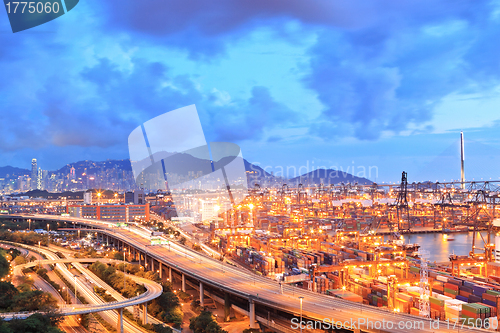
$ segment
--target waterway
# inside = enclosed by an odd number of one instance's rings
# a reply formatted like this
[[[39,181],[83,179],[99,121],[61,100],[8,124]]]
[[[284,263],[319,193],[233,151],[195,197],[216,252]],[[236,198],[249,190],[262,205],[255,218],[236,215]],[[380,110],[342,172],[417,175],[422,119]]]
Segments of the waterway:
[[[452,241],[446,241],[442,233],[413,234],[407,235],[409,234],[404,235],[405,243],[417,243],[420,245],[420,249],[428,252],[428,260],[431,262],[445,262],[449,261],[449,255],[453,253],[457,255],[468,255],[472,247],[473,232],[466,232],[464,233],[455,233],[451,234],[456,239]],[[481,237],[477,233],[476,240],[476,247],[483,248],[483,243]],[[491,243],[495,244],[495,236],[492,235]],[[482,236],[486,239],[484,232]]]

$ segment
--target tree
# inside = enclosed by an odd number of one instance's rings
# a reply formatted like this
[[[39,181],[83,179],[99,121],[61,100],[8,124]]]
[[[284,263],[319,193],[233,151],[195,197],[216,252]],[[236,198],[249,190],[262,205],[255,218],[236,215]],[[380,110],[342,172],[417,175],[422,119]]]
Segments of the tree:
[[[210,311],[204,310],[198,316],[190,318],[190,323],[189,328],[195,333],[227,333],[227,331],[223,330],[218,324]]]
[[[38,268],[36,272],[40,277],[45,278],[47,277],[47,269],[43,268]]]
[[[108,280],[111,276],[111,275],[115,274],[116,270],[113,266],[108,266],[102,273],[102,277],[105,281]]]
[[[15,296],[13,300],[13,304],[11,307],[11,311],[15,312],[26,311],[52,311],[57,308],[57,300],[53,298],[51,294],[47,293],[37,290],[33,291],[29,291],[20,293]]]
[[[14,285],[9,282],[5,282],[1,281],[0,284],[0,309],[6,309],[10,307],[12,305],[13,299],[19,292],[15,287]]]
[[[161,280],[157,272],[155,272],[149,271],[145,273],[144,277],[147,279],[157,282],[161,282]]]
[[[161,307],[166,310],[181,306],[180,305],[180,301],[176,294],[172,292],[164,292],[158,299],[158,301]]]
[[[88,268],[101,278],[103,278],[103,274],[107,267],[107,265],[98,261],[95,262]]]
[[[187,240],[184,236],[180,238],[179,243],[183,245],[185,245]]]
[[[201,305],[200,300],[194,300],[192,301],[190,306],[192,311],[196,313],[200,311],[201,309]]]
[[[14,264],[17,265],[21,265],[27,263],[27,261],[25,257],[21,256],[16,256],[14,260]]]
[[[31,285],[27,283],[23,283],[19,285],[18,284],[17,289],[21,292],[27,292],[31,291]]]
[[[123,260],[124,256],[123,252],[116,252],[113,257],[116,260]]]
[[[27,318],[23,320],[18,319],[14,319],[9,322],[10,329],[14,332],[45,333],[61,333],[63,332],[54,326],[57,322],[57,320],[54,320],[53,315],[47,315],[36,313]]]
[[[6,253],[2,253],[2,255],[0,255],[0,277],[3,277],[8,274],[9,270],[9,263],[6,259],[4,255]]]
[[[173,286],[171,281],[166,281],[162,283],[163,288],[163,292],[172,292],[173,290]]]
[[[162,317],[165,322],[171,323],[176,327],[180,327],[183,321],[183,317],[184,315],[180,306],[169,310],[162,313]]]
[[[173,331],[171,327],[161,324],[153,324],[153,328],[155,332],[160,333],[172,333]]]

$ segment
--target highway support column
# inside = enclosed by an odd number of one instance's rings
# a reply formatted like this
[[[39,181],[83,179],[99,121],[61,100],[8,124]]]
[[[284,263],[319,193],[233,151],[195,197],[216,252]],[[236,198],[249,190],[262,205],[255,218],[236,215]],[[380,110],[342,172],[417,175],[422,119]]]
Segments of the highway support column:
[[[117,322],[117,326],[116,328],[118,333],[123,333],[123,308],[121,308],[117,310],[118,316]]]
[[[169,280],[172,284],[173,283],[172,274],[172,268],[170,267],[168,267],[168,282]]]
[[[162,264],[163,263],[159,262],[159,276],[160,280],[164,281],[163,280],[163,269]]]
[[[203,284],[201,281],[199,285],[200,297],[200,306],[203,307],[204,305],[204,291]]]
[[[230,300],[229,293],[225,292],[224,295],[224,322],[229,322],[230,318],[230,313],[231,305]]]
[[[249,312],[250,328],[253,329],[258,329],[259,327],[259,326],[255,319],[255,304],[253,299],[249,299]]]
[[[142,320],[143,325],[146,325],[147,323],[147,317],[148,319],[147,312],[147,302],[143,303]]]
[[[180,273],[182,274],[182,291],[185,292],[186,292],[186,286],[185,279],[185,275],[184,273]]]

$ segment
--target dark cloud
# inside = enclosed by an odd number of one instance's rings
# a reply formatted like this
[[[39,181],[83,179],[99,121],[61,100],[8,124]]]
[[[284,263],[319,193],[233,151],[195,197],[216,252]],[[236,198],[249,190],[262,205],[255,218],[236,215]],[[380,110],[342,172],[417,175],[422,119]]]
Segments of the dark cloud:
[[[325,29],[320,35],[315,45],[310,51],[310,72],[304,78],[304,83],[316,92],[324,107],[320,120],[349,130],[349,135],[364,140],[377,140],[384,131],[399,133],[413,126],[422,126],[422,131],[429,131],[426,123],[432,119],[434,108],[450,93],[477,92],[492,88],[500,82],[500,64],[497,59],[500,54],[498,43],[491,43],[493,36],[499,33],[500,23],[498,19],[492,19],[494,8],[486,1],[460,1],[453,7],[449,1],[438,1],[425,12],[426,0],[418,5],[412,2],[400,6],[400,17],[391,15],[392,6],[385,14],[386,21],[378,21],[365,27],[348,30]],[[311,134],[316,133],[326,138],[336,136],[324,125],[311,127]]]
[[[448,17],[460,17],[467,18],[476,15],[482,0],[357,0],[350,1],[304,0],[222,0],[215,3],[203,0],[158,0],[136,1],[107,0],[109,1],[94,1],[93,6],[100,7],[102,14],[106,16],[106,30],[117,31],[125,31],[154,39],[158,42],[188,50],[193,57],[204,57],[209,60],[211,55],[223,52],[228,42],[245,37],[245,33],[256,27],[267,26],[277,30],[288,21],[294,21],[306,26],[336,28],[354,30],[384,25],[393,26],[403,21],[408,23],[446,19]],[[369,34],[364,37],[372,39],[375,35]],[[364,38],[360,34],[357,38]]]
[[[236,100],[229,104],[222,106],[211,105],[206,109],[210,115],[210,127],[209,125],[210,136],[215,138],[216,141],[223,141],[236,142],[244,140],[261,140],[265,129],[271,129],[284,124],[290,124],[297,120],[297,114],[286,106],[276,101],[271,95],[269,91],[266,87],[256,86],[252,88],[250,99],[246,100]]]
[[[4,134],[0,139],[3,152],[26,148],[35,149],[46,149],[51,146],[100,149],[121,147],[125,158],[127,150],[126,144],[128,135],[135,127],[156,116],[187,105],[196,104],[200,111],[207,136],[214,141],[237,141],[253,139],[259,140],[264,130],[295,120],[295,114],[285,106],[274,100],[267,88],[258,86],[252,88],[248,99],[238,99],[223,105],[216,94],[204,94],[189,75],[172,75],[169,68],[163,63],[149,61],[139,58],[132,58],[130,68],[124,69],[109,59],[101,58],[94,66],[86,67],[75,75],[67,75],[64,71],[49,76],[40,84],[40,88],[30,93],[32,100],[25,100],[19,105],[10,105],[14,109],[22,108],[32,111],[19,114],[14,112],[6,114],[0,128]]]

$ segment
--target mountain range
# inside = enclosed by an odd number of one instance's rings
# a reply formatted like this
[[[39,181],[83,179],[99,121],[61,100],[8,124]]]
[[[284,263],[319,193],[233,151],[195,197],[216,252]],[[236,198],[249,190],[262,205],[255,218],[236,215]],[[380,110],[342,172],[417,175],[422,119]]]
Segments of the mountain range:
[[[249,162],[243,159],[249,187],[253,187],[256,184],[265,186],[286,183],[290,186],[301,184],[306,185],[317,185],[322,184],[327,185],[345,183],[372,184],[373,182],[366,178],[355,176],[347,172],[331,169],[318,169],[293,178],[281,177],[268,172],[257,165]],[[71,163],[64,166],[57,170],[52,171],[48,171],[49,175],[54,173],[69,174],[72,167],[74,167],[77,178],[84,173],[92,174],[113,169],[119,172],[132,172],[132,167],[129,159],[122,160],[109,160],[97,162],[88,160]],[[190,171],[203,170],[207,164],[206,160],[195,158],[187,154],[176,154],[179,155],[168,158],[175,158],[175,163],[169,163],[173,167],[166,172],[182,173],[186,173]],[[31,170],[8,166],[0,167],[0,178],[17,178],[18,176],[31,174]],[[230,158],[224,158],[213,163],[215,170],[228,163]]]

